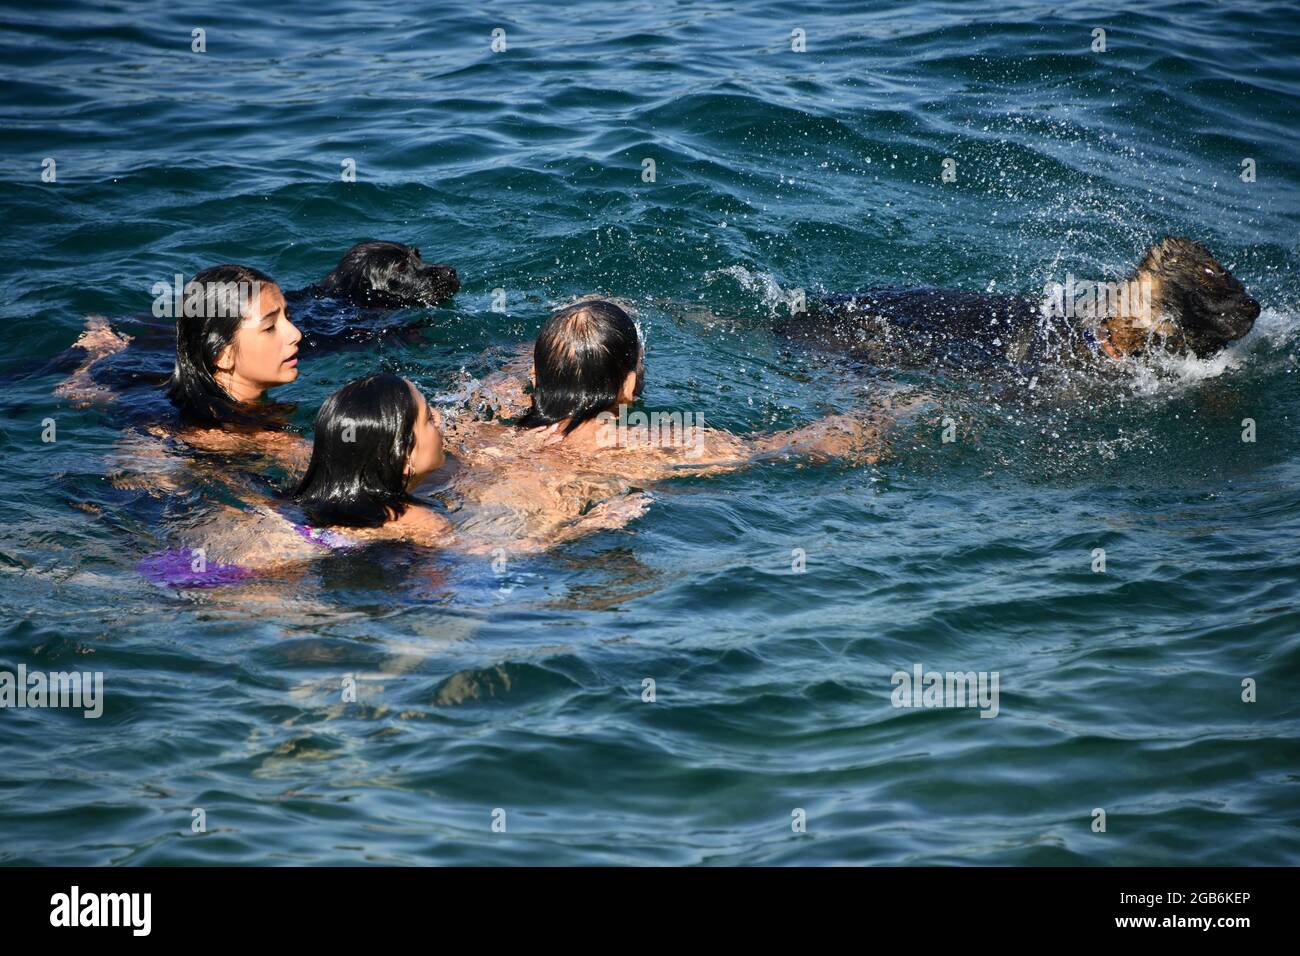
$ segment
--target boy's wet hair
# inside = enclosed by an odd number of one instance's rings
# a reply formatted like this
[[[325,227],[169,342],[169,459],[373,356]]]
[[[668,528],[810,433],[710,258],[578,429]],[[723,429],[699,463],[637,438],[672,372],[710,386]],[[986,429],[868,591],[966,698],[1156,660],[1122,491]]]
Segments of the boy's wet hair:
[[[639,371],[641,354],[640,338],[635,324],[622,308],[606,300],[585,300],[561,309],[550,316],[539,331],[534,348],[534,385],[531,409],[516,423],[522,427],[538,427],[567,420],[565,434],[615,405],[627,374]],[[641,391],[642,375],[638,374],[636,393]]]
[[[406,490],[406,466],[415,442],[414,428],[420,411],[408,381],[396,375],[383,372],[349,382],[324,401],[316,417],[312,453],[308,469],[293,494],[311,523],[326,526],[378,527],[402,515],[413,500]]]
[[[275,281],[259,270],[243,265],[223,264],[200,271],[184,288],[184,309],[176,318],[176,359],[173,373],[165,386],[167,395],[185,424],[204,427],[282,428],[290,407],[277,403],[248,404],[236,400],[216,380],[217,362],[220,355],[234,340],[250,301],[249,292],[260,287],[277,287]]]

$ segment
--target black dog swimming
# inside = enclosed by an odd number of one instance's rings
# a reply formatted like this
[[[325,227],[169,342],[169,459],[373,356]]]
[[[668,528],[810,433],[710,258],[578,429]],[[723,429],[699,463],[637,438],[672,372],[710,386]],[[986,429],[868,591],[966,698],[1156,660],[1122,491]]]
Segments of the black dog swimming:
[[[842,353],[881,366],[934,364],[965,369],[982,369],[998,365],[1021,366],[1101,364],[1157,351],[1208,358],[1249,332],[1260,312],[1259,304],[1201,242],[1169,236],[1151,247],[1127,279],[1112,283],[1067,283],[1048,288],[1043,298],[931,288],[892,288],[827,296],[809,303],[809,310],[778,322],[777,333],[817,348]]]
[[[409,307],[438,305],[455,295],[461,285],[456,271],[452,266],[424,263],[418,248],[390,241],[367,241],[356,244],[345,253],[337,265],[318,283],[296,293],[290,293],[287,299],[303,292],[344,301],[361,308],[395,309]]]
[[[389,241],[363,241],[347,250],[333,269],[317,283],[284,294],[293,320],[304,336],[299,349],[322,352],[391,336],[417,334],[419,323],[391,323],[385,313],[392,310],[442,305],[460,290],[459,273],[450,265],[425,263],[417,247]]]

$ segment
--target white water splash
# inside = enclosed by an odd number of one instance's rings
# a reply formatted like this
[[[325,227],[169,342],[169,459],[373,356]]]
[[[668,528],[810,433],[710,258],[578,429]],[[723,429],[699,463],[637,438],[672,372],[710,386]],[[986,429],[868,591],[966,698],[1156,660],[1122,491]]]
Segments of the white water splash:
[[[1300,329],[1300,312],[1267,308],[1263,308],[1251,333],[1239,342],[1234,344],[1234,348],[1253,342],[1261,341],[1271,348],[1281,348],[1294,342]]]
[[[1250,334],[1211,357],[1199,358],[1188,355],[1175,355],[1161,352],[1146,357],[1140,362],[1131,363],[1133,390],[1135,394],[1152,395],[1162,392],[1177,393],[1246,366],[1253,354],[1263,349],[1280,349],[1295,341],[1300,324],[1300,315],[1294,312],[1264,309]]]
[[[771,274],[764,272],[755,272],[742,265],[734,265],[729,267],[708,271],[704,276],[705,284],[711,284],[721,277],[730,277],[746,292],[757,296],[770,317],[777,317],[778,308],[786,308],[789,303],[789,295]]]

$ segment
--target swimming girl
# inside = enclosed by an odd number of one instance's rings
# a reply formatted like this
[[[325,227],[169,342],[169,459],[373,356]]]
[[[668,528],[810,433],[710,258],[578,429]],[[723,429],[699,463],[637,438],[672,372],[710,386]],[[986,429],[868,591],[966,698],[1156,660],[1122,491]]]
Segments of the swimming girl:
[[[351,381],[328,398],[318,412],[310,464],[291,496],[307,519],[296,523],[283,514],[286,504],[261,496],[244,496],[243,508],[219,504],[180,525],[178,532],[187,545],[149,556],[140,565],[141,572],[154,581],[175,586],[208,587],[241,583],[270,570],[288,570],[326,551],[356,547],[375,540],[398,539],[432,547],[446,543],[452,529],[448,521],[412,494],[444,461],[439,415],[411,382],[393,374],[378,374]]]
[[[355,536],[388,536],[435,543],[451,529],[447,520],[413,497],[412,492],[445,462],[439,415],[414,385],[404,378],[388,373],[371,375],[346,384],[323,403],[316,418],[310,464],[292,495],[314,526],[349,530]]]
[[[323,279],[302,289],[282,293],[307,336],[300,344],[302,351],[322,351],[355,346],[393,336],[414,334],[420,325],[388,320],[379,313],[391,309],[423,308],[443,304],[460,289],[458,272],[451,266],[424,262],[418,248],[391,241],[364,241],[351,247]],[[103,316],[89,316],[85,330],[71,348],[40,371],[72,371],[55,389],[55,394],[79,405],[111,400],[120,389],[156,382],[162,347],[169,357],[176,333],[171,321],[158,321],[173,314],[172,291],[166,283],[155,284],[154,319],[133,316],[124,320],[132,335],[113,329]],[[203,271],[195,281],[221,270],[245,273],[234,281],[248,281],[253,270],[233,265]],[[183,302],[189,299],[187,293],[177,288],[175,296]],[[102,360],[126,352],[109,363]]]
[[[302,335],[289,319],[283,292],[269,276],[249,266],[220,265],[199,272],[185,288],[185,306],[176,323],[176,362],[166,393],[187,426],[200,427],[242,426],[261,429],[268,425],[270,408],[261,402],[267,390],[298,378],[298,345]]]
[[[164,392],[178,414],[180,429],[174,432],[155,424],[148,430],[158,439],[180,438],[186,444],[202,451],[263,457],[298,474],[305,465],[310,448],[305,439],[284,430],[293,406],[267,400],[268,390],[295,380],[298,375],[298,347],[303,335],[289,318],[285,297],[277,283],[261,271],[248,266],[227,264],[201,270],[184,288],[175,326],[175,362]],[[165,471],[156,465],[167,457],[166,448],[128,437],[127,453],[139,460],[141,471],[156,475]],[[123,484],[133,480],[129,463],[125,463]]]

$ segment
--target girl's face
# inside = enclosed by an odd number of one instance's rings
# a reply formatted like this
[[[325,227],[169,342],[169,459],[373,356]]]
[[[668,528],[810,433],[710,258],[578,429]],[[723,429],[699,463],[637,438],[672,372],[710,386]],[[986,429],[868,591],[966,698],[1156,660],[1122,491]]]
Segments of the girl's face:
[[[434,410],[420,391],[408,380],[417,409],[417,417],[413,428],[414,442],[407,467],[409,476],[407,486],[410,491],[418,486],[428,475],[442,466],[445,460],[440,415]]]
[[[269,388],[294,381],[298,377],[297,356],[301,333],[289,320],[283,295],[276,284],[260,284],[241,321],[231,345],[224,350],[218,360],[217,380],[239,401],[253,401]]]

